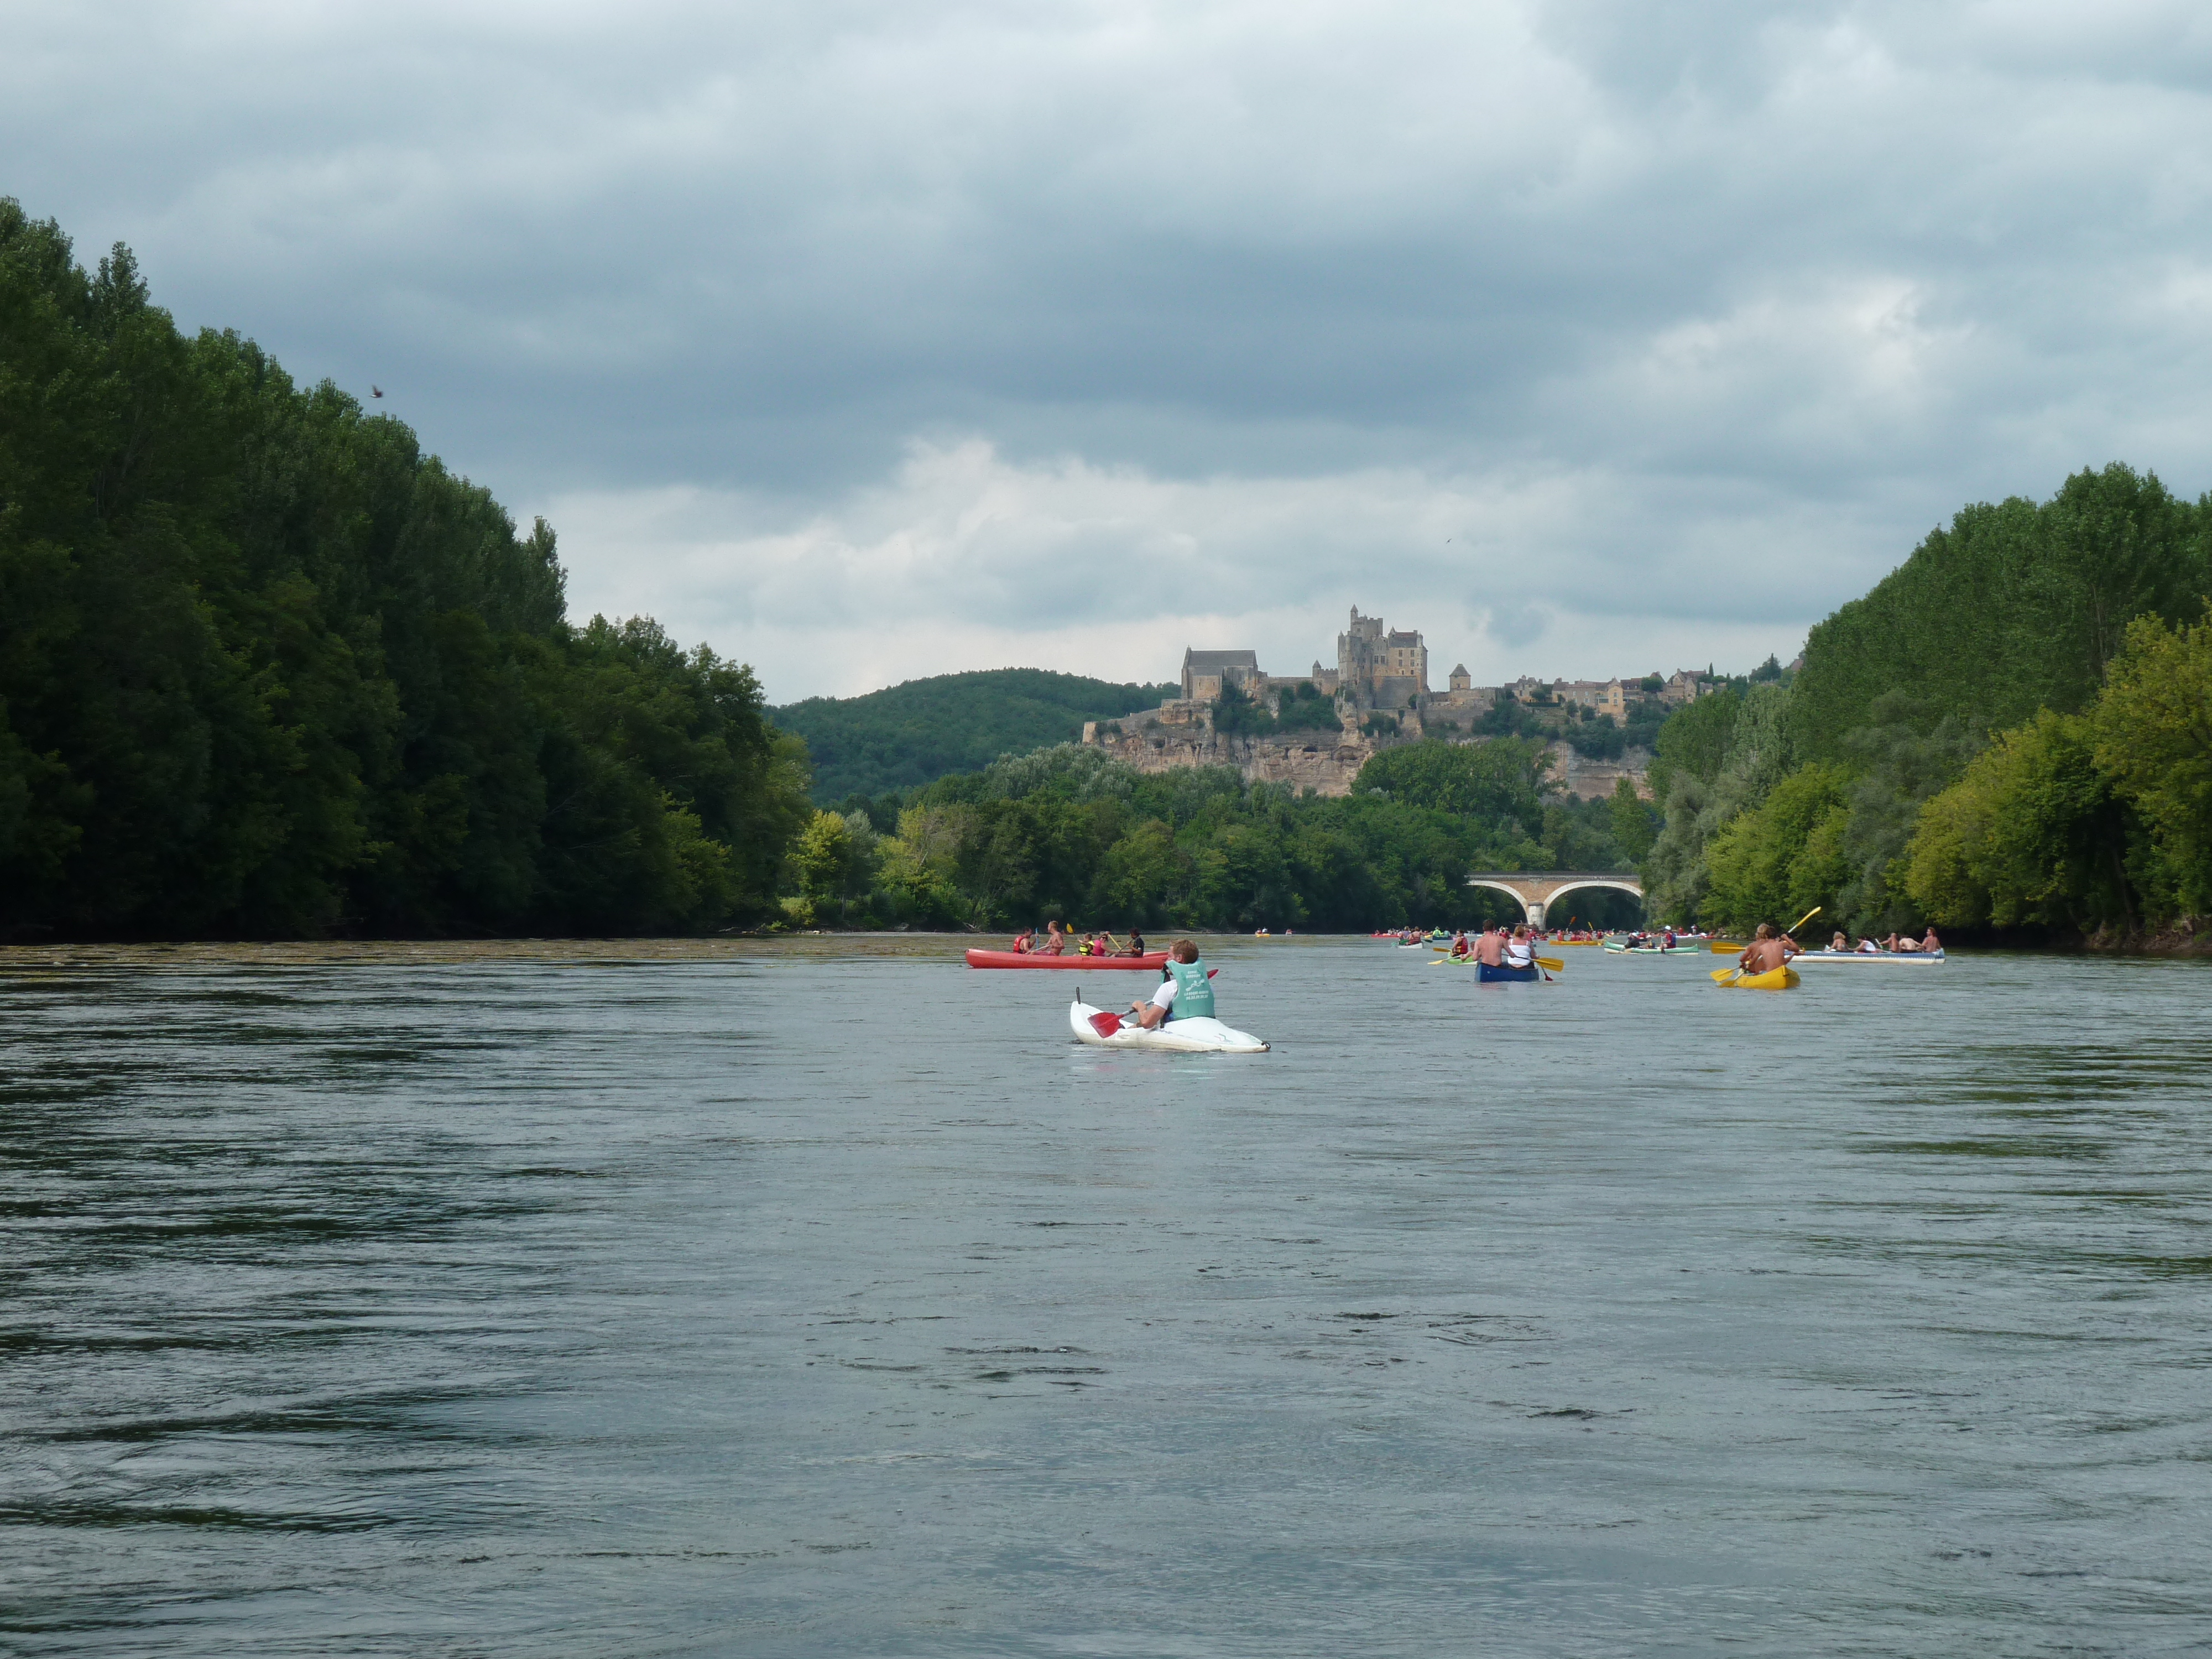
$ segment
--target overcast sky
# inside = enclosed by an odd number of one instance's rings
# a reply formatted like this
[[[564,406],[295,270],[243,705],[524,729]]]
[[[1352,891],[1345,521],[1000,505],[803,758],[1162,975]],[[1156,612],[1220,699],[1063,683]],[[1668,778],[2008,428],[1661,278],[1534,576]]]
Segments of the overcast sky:
[[[1398,0],[1067,4],[796,0],[783,4],[62,3],[0,3],[0,191],[62,222],[87,259],[123,239],[183,325],[234,326],[269,345],[297,379],[370,387],[452,465],[560,531],[575,612],[643,613],[757,666],[773,702],[963,668],[1024,664],[1133,679],[1171,678],[1184,647],[1254,647],[1277,672],[1329,658],[1350,605],[1427,635],[1435,681],[1459,659],[1482,682],[1787,659],[1813,621],[1866,587],[1966,501],[2050,493],[2070,470],[2126,459],[2191,495],[2212,483],[2212,13],[2187,3],[1430,3]]]

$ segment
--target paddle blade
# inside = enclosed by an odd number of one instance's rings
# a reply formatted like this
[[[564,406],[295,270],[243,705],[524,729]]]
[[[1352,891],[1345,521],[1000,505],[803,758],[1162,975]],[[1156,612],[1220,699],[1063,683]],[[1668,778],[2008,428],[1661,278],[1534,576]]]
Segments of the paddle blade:
[[[1540,967],[1554,972],[1564,971],[1565,963],[1564,959],[1543,957],[1534,958]]]
[[[1740,968],[1730,968],[1711,971],[1710,976],[1717,984],[1727,982],[1737,976],[1741,971]]]
[[[1101,1038],[1109,1038],[1118,1032],[1123,1023],[1121,1017],[1112,1012],[1103,1012],[1091,1016],[1089,1022],[1093,1029]]]

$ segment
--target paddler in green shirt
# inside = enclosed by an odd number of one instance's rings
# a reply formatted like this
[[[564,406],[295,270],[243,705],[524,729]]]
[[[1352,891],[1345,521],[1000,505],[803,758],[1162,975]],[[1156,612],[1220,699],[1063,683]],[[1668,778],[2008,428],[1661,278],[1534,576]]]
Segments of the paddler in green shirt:
[[[1180,938],[1170,947],[1170,960],[1164,969],[1163,982],[1148,1000],[1131,1004],[1131,1011],[1143,1030],[1154,1030],[1171,1018],[1215,1018],[1215,1000],[1208,971],[1193,940]]]

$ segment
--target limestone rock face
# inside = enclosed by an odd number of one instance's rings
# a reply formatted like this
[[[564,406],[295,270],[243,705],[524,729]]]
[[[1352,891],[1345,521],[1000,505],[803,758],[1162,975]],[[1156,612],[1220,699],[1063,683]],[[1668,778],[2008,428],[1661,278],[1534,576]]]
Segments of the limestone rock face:
[[[1322,732],[1256,737],[1221,736],[1204,724],[1125,721],[1123,733],[1106,732],[1095,740],[1109,753],[1144,773],[1164,773],[1180,768],[1217,765],[1235,766],[1248,781],[1283,783],[1300,791],[1310,787],[1325,796],[1346,796],[1360,769],[1379,745],[1365,738]]]
[[[1565,741],[1555,740],[1547,746],[1553,762],[1553,776],[1561,781],[1567,793],[1579,799],[1597,799],[1611,797],[1620,779],[1626,776],[1638,793],[1649,797],[1650,792],[1645,775],[1651,758],[1650,751],[1639,747],[1627,747],[1618,760],[1598,760],[1582,757]]]
[[[1463,727],[1412,711],[1402,716],[1400,732],[1379,738],[1367,737],[1349,727],[1339,733],[1309,732],[1264,736],[1222,735],[1213,732],[1200,705],[1190,702],[1085,728],[1083,742],[1097,745],[1142,773],[1157,774],[1187,767],[1232,765],[1249,781],[1277,782],[1330,796],[1346,796],[1365,761],[1383,749],[1428,737],[1468,742]],[[1586,799],[1610,797],[1620,778],[1627,777],[1639,793],[1649,794],[1645,777],[1650,751],[1632,746],[1616,761],[1583,758],[1564,740],[1549,744],[1554,775],[1570,795]]]

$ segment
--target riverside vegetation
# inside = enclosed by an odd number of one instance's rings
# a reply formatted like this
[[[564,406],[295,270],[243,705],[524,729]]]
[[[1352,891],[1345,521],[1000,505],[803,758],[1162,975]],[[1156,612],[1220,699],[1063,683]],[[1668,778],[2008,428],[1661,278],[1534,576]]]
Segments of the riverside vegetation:
[[[422,453],[411,432],[328,385],[298,388],[261,349],[233,332],[184,334],[155,307],[122,246],[88,273],[58,228],[0,199],[0,925],[13,932],[148,937],[694,929],[771,908],[787,848],[808,816],[804,746],[771,726],[750,670],[674,644],[650,621],[568,623],[553,533],[542,521],[523,534],[492,498]]]
[[[2212,896],[2212,629],[2203,620],[2212,501],[2185,502],[2121,466],[2072,478],[2051,501],[1969,507],[1881,585],[1815,629],[1798,676],[1771,664],[1656,728],[1658,815],[1626,788],[1601,803],[1561,799],[1530,714],[1506,708],[1480,744],[1405,744],[1376,756],[1345,799],[1297,796],[1220,768],[1149,777],[1071,744],[884,789],[882,749],[905,715],[896,697],[854,720],[796,704],[787,717],[850,738],[845,780],[878,785],[821,809],[805,740],[772,721],[750,670],[673,642],[650,620],[569,622],[551,528],[521,531],[490,496],[422,453],[412,433],[326,383],[304,390],[236,333],[182,334],[150,301],[125,248],[84,270],[59,229],[0,199],[0,930],[17,938],[695,932],[757,925],[995,926],[1057,914],[1089,925],[1339,928],[1479,921],[1504,900],[1462,884],[1469,868],[1642,868],[1659,915],[1732,927],[1820,903],[1845,923],[2133,932],[2202,913]],[[1047,736],[1152,693],[1016,670],[1017,714]],[[1229,713],[1249,729],[1323,728],[1328,710],[1302,705]],[[963,762],[996,738],[981,720],[964,734]],[[1577,747],[1632,740],[1594,724]]]
[[[2154,477],[2118,465],[2074,475],[2051,500],[1972,506],[1925,539],[1901,568],[1813,629],[1797,675],[1705,699],[1679,712],[1661,732],[1650,781],[1666,805],[1666,823],[1644,866],[1649,902],[1661,916],[1733,930],[1822,905],[1837,925],[1868,933],[1936,925],[2049,938],[2138,941],[2167,929],[2189,936],[2212,902],[2212,638],[2204,596],[2212,591],[2212,497],[2179,501]]]

